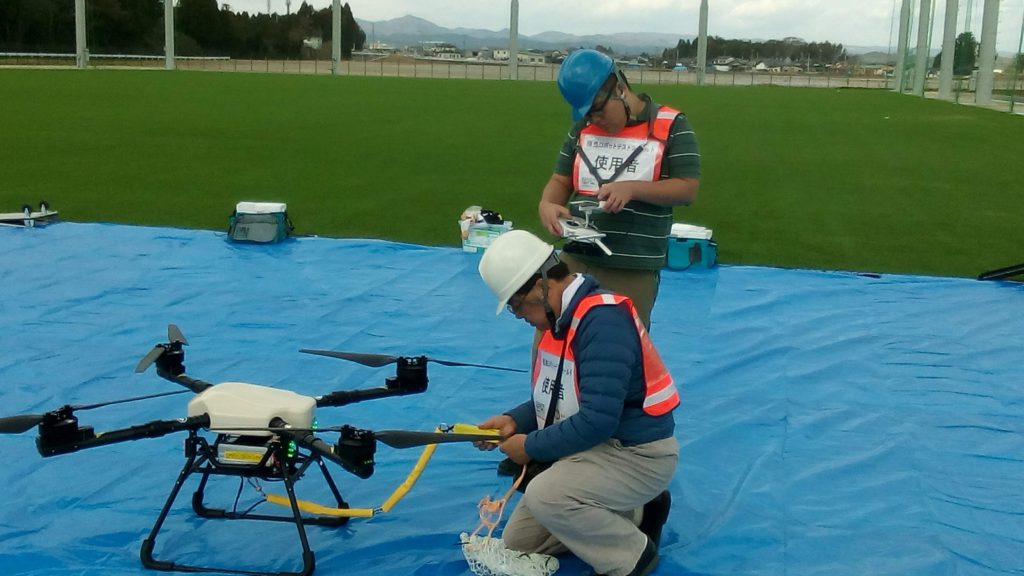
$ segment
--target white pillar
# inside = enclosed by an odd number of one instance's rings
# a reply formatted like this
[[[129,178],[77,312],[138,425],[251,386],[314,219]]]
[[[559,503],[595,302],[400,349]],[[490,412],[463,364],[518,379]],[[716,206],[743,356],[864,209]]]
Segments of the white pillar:
[[[902,0],[900,15],[899,32],[896,63],[894,73],[894,92],[902,93],[904,88],[906,61],[906,56],[909,32],[910,14],[910,0]]]
[[[929,67],[928,60],[930,48],[929,44],[930,30],[931,29],[930,22],[931,0],[921,0],[918,27],[918,35],[917,39],[913,93],[920,96],[924,95],[927,78],[927,74]]]
[[[705,81],[707,53],[708,4],[708,0],[701,0],[699,16],[698,50],[697,59],[697,81],[698,85],[704,85]]]
[[[340,0],[333,0],[332,7],[332,75],[336,75],[340,74],[341,47],[341,4]]]
[[[985,0],[983,18],[979,58],[977,63],[978,73],[975,102],[980,105],[991,105],[994,80],[995,51],[998,22],[999,0]]]
[[[174,27],[174,0],[164,0],[165,34],[165,69],[170,70],[175,69]]]
[[[88,67],[89,56],[88,51],[86,33],[86,19],[85,0],[75,0],[76,43],[76,68],[83,69]]]
[[[518,19],[519,5],[518,0],[511,0],[510,16],[509,49],[510,58],[509,63],[509,78],[512,80],[518,80]]]
[[[952,89],[953,83],[956,30],[957,26],[958,0],[946,0],[944,27],[940,67],[940,82],[938,96],[943,99],[950,100],[954,99]]]

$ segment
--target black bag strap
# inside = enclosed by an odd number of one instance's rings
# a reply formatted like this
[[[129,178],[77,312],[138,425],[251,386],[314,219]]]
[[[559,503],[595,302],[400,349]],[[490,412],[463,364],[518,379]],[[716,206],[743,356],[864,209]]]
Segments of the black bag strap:
[[[638,145],[616,170],[607,180],[602,179],[590,160],[586,155],[580,143],[582,136],[582,128],[576,139],[576,152],[580,157],[600,186],[610,182],[614,182],[622,173],[636,158],[644,149],[646,143]],[[648,127],[647,131],[648,133],[647,138],[649,139],[653,136],[654,116],[647,120]]]
[[[614,182],[622,173],[636,158],[644,149],[644,144],[638,145],[607,180],[603,179],[593,165],[591,161],[586,155],[584,151],[577,141],[577,153],[583,161],[600,186],[610,182]]]

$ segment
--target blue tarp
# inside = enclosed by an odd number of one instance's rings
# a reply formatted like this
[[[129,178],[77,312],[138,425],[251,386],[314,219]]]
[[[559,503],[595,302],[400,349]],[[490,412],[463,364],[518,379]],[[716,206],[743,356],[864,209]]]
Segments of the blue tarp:
[[[1024,388],[1018,371],[1024,358],[1024,285],[1010,282],[725,266],[711,271],[665,272],[651,334],[681,385],[683,404],[676,414],[682,459],[671,487],[674,499],[656,574],[833,575],[1024,575]],[[175,389],[152,372],[133,374],[135,365],[176,323],[188,338],[187,373],[210,382],[242,381],[318,395],[335,390],[381,386],[393,370],[298,353],[299,348],[321,348],[527,367],[532,329],[508,316],[493,317],[493,299],[475,273],[478,256],[459,251],[371,240],[301,238],[270,246],[231,244],[222,232],[63,223],[37,229],[0,228],[0,413],[18,415]],[[112,575],[145,573],[137,555],[183,464],[182,434],[114,445],[46,459],[37,455],[33,432],[0,437],[0,573],[24,575]],[[494,474],[499,455],[452,443],[440,446],[418,484],[391,512],[336,528],[308,528],[319,574],[469,575],[457,543],[458,533],[476,528],[478,499],[503,493],[510,481]],[[524,399],[529,389],[524,375],[432,364],[430,389],[424,394],[318,410],[320,424],[427,431],[442,422],[477,422]],[[256,521],[199,519],[189,507],[194,478],[173,507],[155,548],[158,559],[255,570],[298,570],[301,566],[294,525]],[[331,466],[344,496],[353,507],[378,507],[405,478],[420,452],[379,446],[376,475],[364,481]],[[188,396],[173,396],[79,412],[82,423],[103,431],[153,420],[184,417]],[[223,477],[210,482],[208,505],[231,508],[240,481]],[[331,503],[320,477],[310,472],[298,485],[299,498]],[[259,501],[259,494],[247,484],[238,502],[241,509]],[[587,567],[568,557],[560,573],[579,574]],[[264,483],[263,491],[284,494],[280,483]],[[264,503],[259,512],[285,511]]]

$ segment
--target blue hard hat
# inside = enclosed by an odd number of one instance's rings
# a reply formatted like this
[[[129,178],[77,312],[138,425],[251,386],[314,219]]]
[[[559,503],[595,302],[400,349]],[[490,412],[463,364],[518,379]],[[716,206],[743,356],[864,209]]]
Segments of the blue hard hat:
[[[558,86],[563,97],[571,106],[573,120],[578,121],[583,118],[590,109],[595,97],[610,75],[614,73],[615,67],[614,61],[608,56],[598,51],[591,49],[581,49],[573,52],[564,60],[560,69],[557,81]]]

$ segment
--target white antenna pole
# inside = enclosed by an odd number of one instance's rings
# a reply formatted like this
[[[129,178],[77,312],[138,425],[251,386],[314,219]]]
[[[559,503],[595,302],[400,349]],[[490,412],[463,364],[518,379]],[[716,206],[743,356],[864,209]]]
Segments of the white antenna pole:
[[[75,0],[76,43],[76,68],[83,69],[87,67],[89,58],[87,45],[86,30],[86,21],[85,0]]]
[[[896,63],[894,73],[895,81],[894,92],[902,93],[904,89],[905,74],[907,45],[908,41],[910,17],[910,0],[902,0],[900,15],[900,20]]]
[[[708,17],[708,0],[701,0],[699,15],[698,50],[697,57],[697,85],[704,85],[707,59],[707,39]]]
[[[942,58],[940,64],[940,82],[938,96],[943,99],[949,100],[953,99],[953,81],[955,54],[955,42],[959,5],[959,0],[946,0],[945,16],[942,49]]]
[[[341,47],[341,5],[340,0],[333,0],[332,9],[332,75],[336,75],[340,74]]]
[[[512,80],[518,80],[518,19],[519,5],[518,0],[511,0],[510,12],[509,51],[509,78]]]
[[[165,69],[170,70],[175,70],[174,26],[174,0],[164,0],[165,36]]]
[[[913,93],[920,96],[924,95],[925,87],[927,78],[929,49],[930,23],[931,0],[922,0],[919,9],[919,15],[917,35],[917,41]]]
[[[994,79],[995,50],[998,24],[999,0],[985,0],[982,27],[980,52],[978,62],[978,77],[977,81],[975,103],[981,105],[991,105]]]

